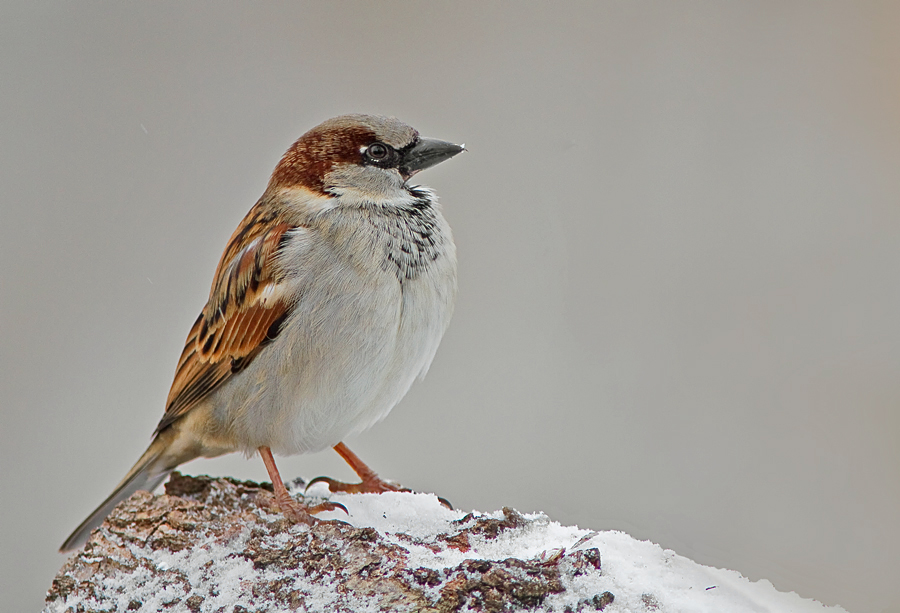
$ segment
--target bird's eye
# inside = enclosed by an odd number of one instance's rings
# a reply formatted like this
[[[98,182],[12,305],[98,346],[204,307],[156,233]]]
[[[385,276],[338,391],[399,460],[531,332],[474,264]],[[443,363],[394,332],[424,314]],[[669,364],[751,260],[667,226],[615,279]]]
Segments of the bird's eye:
[[[366,153],[369,158],[375,161],[383,161],[387,159],[390,153],[389,149],[385,144],[378,142],[372,144],[366,149]]]

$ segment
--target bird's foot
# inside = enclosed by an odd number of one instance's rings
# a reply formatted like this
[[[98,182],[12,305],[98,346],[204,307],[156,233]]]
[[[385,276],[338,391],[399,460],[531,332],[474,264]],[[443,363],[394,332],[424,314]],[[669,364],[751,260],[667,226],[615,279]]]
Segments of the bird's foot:
[[[358,483],[347,483],[338,481],[329,477],[320,476],[313,479],[306,485],[306,490],[315,483],[326,483],[331,492],[354,493],[371,493],[400,492],[415,493],[411,489],[403,487],[399,485],[382,479],[376,475],[364,479]],[[452,504],[444,498],[437,496],[438,500],[442,505],[448,509],[453,510]]]
[[[259,452],[265,464],[273,485],[273,495],[275,504],[286,518],[295,523],[303,523],[311,526],[318,522],[325,521],[312,517],[316,513],[340,509],[349,515],[349,513],[344,505],[326,501],[314,506],[310,507],[300,502],[291,496],[284,484],[276,467],[270,448],[266,446],[260,446]]]
[[[294,523],[303,523],[311,526],[323,520],[314,517],[314,514],[328,511],[341,510],[349,514],[345,506],[339,503],[326,501],[313,506],[309,506],[290,496],[286,490],[276,491],[273,496],[272,506],[276,506],[287,519]]]
[[[370,477],[364,478],[360,483],[347,483],[338,481],[329,477],[322,476],[312,479],[306,486],[307,491],[313,484],[322,482],[327,484],[331,492],[356,493],[381,493],[394,491],[405,492],[412,492],[408,488],[404,488],[396,484],[383,480],[375,474]]]
[[[357,493],[411,492],[412,490],[382,479],[342,442],[334,446],[335,451],[345,460],[361,479],[361,483],[344,483],[325,476],[315,478],[307,484],[306,489],[316,483],[323,482],[327,484],[331,492]],[[452,510],[452,506],[445,498],[437,497],[442,505]]]

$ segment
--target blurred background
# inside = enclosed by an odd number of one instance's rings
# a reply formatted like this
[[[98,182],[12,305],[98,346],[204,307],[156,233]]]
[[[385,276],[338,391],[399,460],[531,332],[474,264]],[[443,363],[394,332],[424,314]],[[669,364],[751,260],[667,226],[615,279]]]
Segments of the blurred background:
[[[328,117],[347,112],[394,114],[429,136],[466,143],[469,152],[416,177],[440,194],[460,251],[460,292],[455,318],[429,373],[383,423],[347,443],[380,473],[417,490],[436,491],[462,509],[539,511],[586,528],[623,530],[711,566],[726,567],[855,613],[899,612],[895,587],[900,558],[900,4],[889,2],[599,2],[435,3],[57,2],[6,0],[0,7],[0,451],[2,462],[0,592],[9,611],[36,611],[64,557],[55,550],[72,529],[106,496],[144,449],[159,418],[184,338],[205,301],[218,257],[233,229],[262,192],[275,162],[299,135]],[[278,460],[283,476],[353,476],[335,453]],[[263,462],[235,455],[186,465],[184,471],[266,480]]]

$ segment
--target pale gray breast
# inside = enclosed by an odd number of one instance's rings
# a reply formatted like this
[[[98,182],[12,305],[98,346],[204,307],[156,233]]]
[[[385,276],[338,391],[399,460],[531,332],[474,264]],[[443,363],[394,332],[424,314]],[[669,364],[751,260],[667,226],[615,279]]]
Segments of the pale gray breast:
[[[399,215],[382,215],[375,218],[375,223],[383,238],[384,259],[382,269],[395,277],[400,289],[400,308],[396,322],[396,333],[392,347],[393,355],[367,411],[353,429],[353,433],[359,432],[385,417],[390,410],[406,394],[416,377],[424,376],[432,361],[451,317],[457,289],[455,247],[449,227],[439,211],[430,205],[408,209]]]
[[[240,431],[247,433],[246,446],[266,444],[278,453],[286,454],[320,450],[381,420],[405,394],[416,377],[427,371],[451,316],[456,290],[456,252],[448,224],[428,202],[401,211],[383,208],[335,211],[307,230],[298,230],[285,247],[282,263],[298,298],[297,306],[273,344],[252,363],[241,385],[233,386],[227,404],[239,404]],[[262,431],[262,423],[271,425]]]

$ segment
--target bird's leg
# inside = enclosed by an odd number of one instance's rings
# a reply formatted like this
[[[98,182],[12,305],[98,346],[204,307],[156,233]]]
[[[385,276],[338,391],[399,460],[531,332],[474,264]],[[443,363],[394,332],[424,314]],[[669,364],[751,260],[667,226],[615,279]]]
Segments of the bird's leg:
[[[313,525],[317,520],[311,514],[330,510],[341,509],[347,512],[346,508],[338,503],[324,502],[313,507],[309,507],[290,496],[282,480],[269,447],[261,446],[258,450],[267,470],[273,485],[275,501],[285,516],[293,522]]]
[[[353,484],[341,482],[331,478],[322,476],[313,479],[306,485],[307,489],[315,483],[322,482],[327,483],[331,492],[362,493],[380,493],[392,491],[407,492],[413,492],[411,490],[389,482],[382,479],[342,442],[336,445],[334,449],[350,466],[360,478],[362,482]],[[438,497],[439,502],[448,509],[454,509],[449,501],[442,497]]]
[[[335,492],[360,493],[381,493],[389,491],[400,491],[409,492],[410,490],[388,482],[382,479],[342,442],[334,446],[334,450],[345,460],[361,479],[360,483],[351,484],[338,481],[328,477],[318,477],[308,482],[307,489],[314,483],[323,482],[328,484],[330,491]]]

